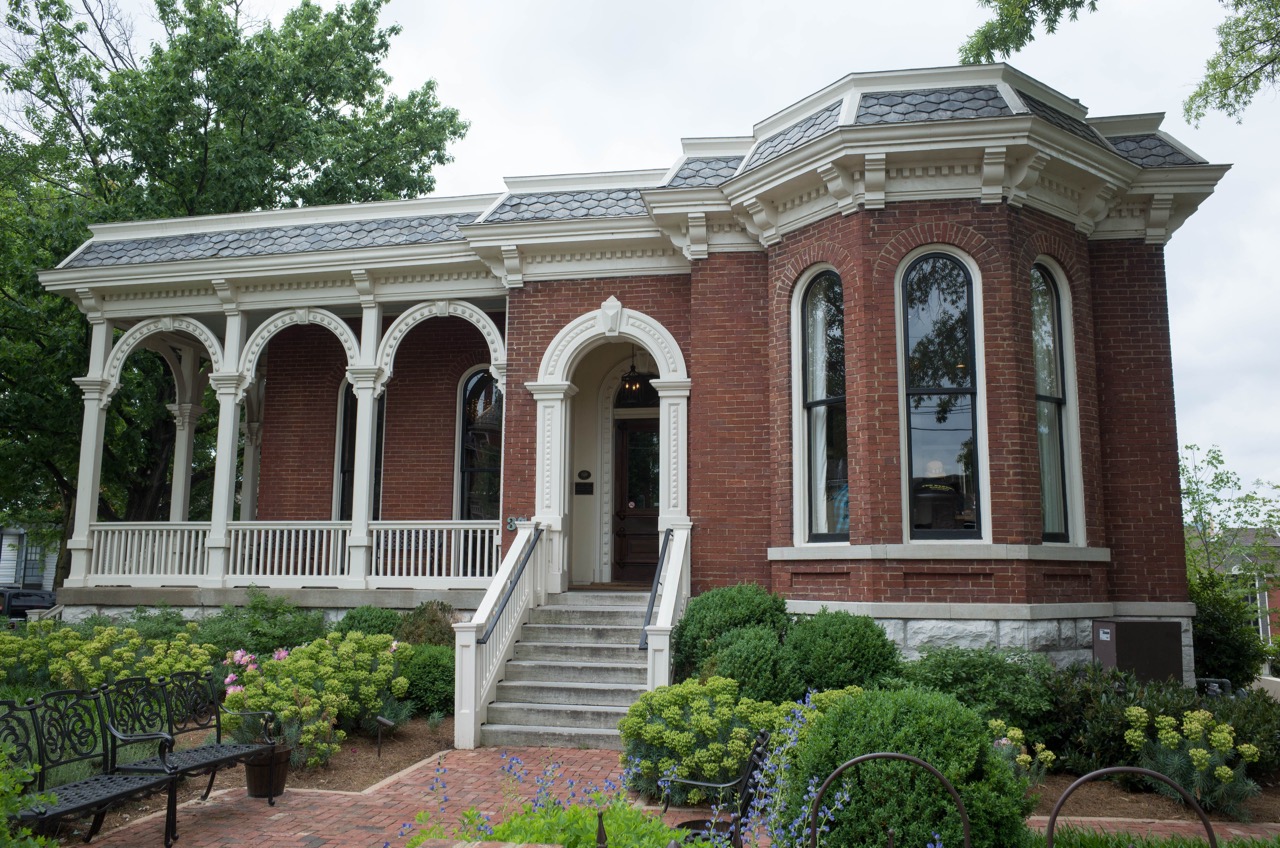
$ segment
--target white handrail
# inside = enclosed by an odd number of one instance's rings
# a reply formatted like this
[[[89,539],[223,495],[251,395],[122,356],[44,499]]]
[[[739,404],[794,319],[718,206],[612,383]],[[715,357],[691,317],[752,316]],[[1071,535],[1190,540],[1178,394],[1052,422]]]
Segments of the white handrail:
[[[472,749],[479,745],[479,735],[502,668],[513,654],[515,640],[531,609],[545,600],[549,564],[548,545],[538,545],[543,529],[530,522],[521,522],[515,539],[471,620],[455,623],[455,748]]]
[[[87,585],[122,585],[141,586],[164,585],[196,585],[204,577],[207,567],[206,545],[209,528],[208,523],[188,522],[100,522],[90,525],[90,541],[92,548],[86,574]]]
[[[691,567],[691,524],[674,525],[670,528],[673,532],[661,578],[661,599],[654,621],[645,629],[648,636],[647,665],[647,686],[651,690],[671,683],[671,665],[670,642],[671,632],[682,617],[690,595],[691,587],[690,575]]]

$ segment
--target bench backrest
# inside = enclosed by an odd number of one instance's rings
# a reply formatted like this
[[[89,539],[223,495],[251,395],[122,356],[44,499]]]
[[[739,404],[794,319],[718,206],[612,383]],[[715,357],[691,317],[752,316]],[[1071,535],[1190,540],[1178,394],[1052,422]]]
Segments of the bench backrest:
[[[763,777],[763,766],[768,754],[770,735],[769,730],[760,730],[757,735],[751,752],[740,779],[737,818],[739,829],[749,816]]]
[[[39,745],[31,713],[34,708],[34,701],[24,705],[20,705],[13,701],[0,701],[0,748],[7,748],[9,757],[15,764],[33,766],[39,764]],[[32,782],[37,783],[36,790],[40,790],[38,782],[43,770],[37,770]]]
[[[220,700],[210,672],[175,672],[166,680],[164,689],[171,723],[169,732],[174,735],[191,732],[214,732],[216,742],[220,744],[222,734]]]
[[[108,718],[112,726],[121,734],[134,735],[171,732],[165,696],[163,679],[153,680],[143,677],[130,677],[118,680],[102,688]],[[108,742],[112,767],[120,763],[120,752],[140,743],[122,743],[112,735]],[[152,756],[155,741],[147,743],[147,750]]]
[[[31,714],[39,751],[39,761],[42,767],[37,779],[37,791],[44,791],[51,772],[60,767],[80,762],[90,762],[103,772],[107,770],[106,758],[108,751],[104,748],[105,724],[100,693],[96,691],[59,690],[48,693],[33,706]]]

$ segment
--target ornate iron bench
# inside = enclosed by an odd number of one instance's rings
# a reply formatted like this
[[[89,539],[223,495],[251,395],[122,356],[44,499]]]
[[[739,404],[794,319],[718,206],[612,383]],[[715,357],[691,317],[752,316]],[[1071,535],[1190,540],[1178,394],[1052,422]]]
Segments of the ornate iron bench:
[[[22,809],[13,817],[19,822],[39,827],[72,817],[92,815],[92,823],[83,840],[87,843],[98,833],[108,809],[124,801],[165,790],[167,797],[164,844],[168,848],[176,838],[176,775],[167,763],[173,740],[166,732],[125,735],[110,727],[104,716],[100,693],[60,689],[20,705],[10,701],[0,701],[0,740],[8,744],[17,763],[38,767]],[[156,745],[158,772],[144,774],[126,774],[113,770],[109,752],[115,743]],[[51,774],[62,767],[83,762],[101,771],[86,778],[50,787]],[[52,793],[56,799],[44,804],[31,796]]]
[[[224,742],[222,736],[222,707],[211,673],[177,672],[169,677],[154,680],[138,677],[122,679],[104,688],[109,722],[121,734],[112,736],[110,760],[115,771],[148,774],[169,770],[180,776],[210,775],[202,799],[208,799],[218,771],[271,752],[274,746],[270,730],[275,717],[269,712],[243,712],[234,714],[244,719],[256,719],[260,724],[259,736],[266,741],[250,743]],[[174,740],[174,748],[161,758],[129,759],[138,734],[163,734]],[[177,747],[177,741],[188,733],[212,737],[203,744],[185,748]],[[268,804],[274,806],[275,798],[268,793]]]
[[[770,732],[762,729],[757,735],[751,752],[740,775],[735,780],[723,783],[714,783],[676,778],[672,778],[672,782],[703,789],[713,799],[718,796],[731,798],[734,806],[728,821],[699,819],[683,822],[674,826],[691,831],[687,841],[707,840],[716,842],[716,837],[727,835],[729,843],[734,848],[742,848],[744,826],[747,821],[758,790],[762,767],[768,752]],[[667,811],[670,799],[669,791],[663,805],[663,814]]]

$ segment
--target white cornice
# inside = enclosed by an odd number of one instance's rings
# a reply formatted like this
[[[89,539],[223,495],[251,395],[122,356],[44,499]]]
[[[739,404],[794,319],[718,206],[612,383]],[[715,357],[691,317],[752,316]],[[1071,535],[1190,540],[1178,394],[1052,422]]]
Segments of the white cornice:
[[[744,156],[756,140],[750,136],[732,137],[681,138],[683,156],[681,162],[685,158],[706,158]]]
[[[575,174],[507,177],[503,180],[512,194],[559,191],[584,191],[596,189],[629,189],[655,186],[660,185],[667,170],[646,169],[642,170]]]
[[[1088,119],[1087,123],[1106,137],[1128,135],[1151,134],[1158,131],[1166,114],[1162,112],[1127,115],[1105,116]]]

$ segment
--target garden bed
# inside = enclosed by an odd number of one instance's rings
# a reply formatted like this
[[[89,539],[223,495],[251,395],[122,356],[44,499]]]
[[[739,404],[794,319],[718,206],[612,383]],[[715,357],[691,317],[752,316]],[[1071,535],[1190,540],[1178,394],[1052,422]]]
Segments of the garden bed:
[[[1193,821],[1198,819],[1190,809],[1158,794],[1127,791],[1112,781],[1095,781],[1078,789],[1069,799],[1061,815],[1066,817],[1115,818]],[[1280,783],[1261,782],[1261,795],[1245,803],[1253,822],[1280,822]],[[1078,778],[1074,775],[1055,774],[1046,776],[1044,782],[1034,790],[1040,796],[1033,814],[1047,816],[1062,793]],[[1233,820],[1219,814],[1209,814],[1210,821],[1220,822]]]

